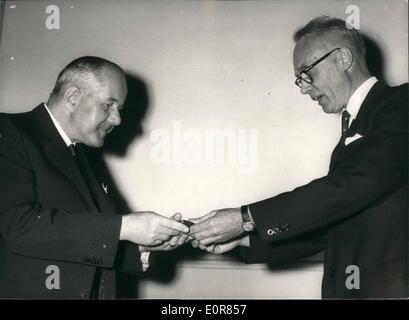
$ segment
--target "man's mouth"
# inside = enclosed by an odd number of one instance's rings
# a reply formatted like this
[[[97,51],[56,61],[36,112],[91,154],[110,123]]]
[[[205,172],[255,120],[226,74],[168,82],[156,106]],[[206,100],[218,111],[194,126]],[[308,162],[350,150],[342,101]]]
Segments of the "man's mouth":
[[[311,99],[314,101],[319,101],[323,96],[324,95],[319,95],[317,96],[311,96]]]
[[[113,129],[115,127],[110,127],[105,129],[101,129],[101,131],[100,131],[104,137],[108,135]]]

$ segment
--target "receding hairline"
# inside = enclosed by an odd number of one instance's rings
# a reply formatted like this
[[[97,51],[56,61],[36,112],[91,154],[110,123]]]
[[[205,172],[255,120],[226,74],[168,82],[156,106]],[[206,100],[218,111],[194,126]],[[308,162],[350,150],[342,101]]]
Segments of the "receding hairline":
[[[57,99],[57,98],[67,86],[74,85],[85,87],[89,87],[97,83],[100,84],[104,82],[104,74],[108,71],[112,71],[123,77],[125,80],[125,73],[120,66],[113,62],[103,58],[90,56],[85,56],[76,59],[67,64],[59,74],[53,89],[50,95],[50,99]]]
[[[332,18],[328,16],[320,16],[310,21],[304,26],[300,28],[294,33],[293,38],[296,44],[297,44],[303,40],[310,40],[322,42],[323,46],[327,46],[328,49],[332,49],[328,46],[337,47],[348,47],[357,55],[365,59],[366,50],[364,41],[359,31],[355,29],[342,19],[336,18]]]

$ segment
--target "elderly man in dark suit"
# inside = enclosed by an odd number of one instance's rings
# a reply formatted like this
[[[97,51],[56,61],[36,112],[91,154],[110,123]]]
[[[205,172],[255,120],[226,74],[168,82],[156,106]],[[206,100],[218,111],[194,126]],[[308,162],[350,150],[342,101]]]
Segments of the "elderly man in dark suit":
[[[180,214],[176,214],[172,219],[148,211],[120,215],[116,213],[107,196],[107,191],[95,175],[85,155],[82,144],[92,147],[101,147],[107,134],[121,123],[120,111],[127,95],[127,87],[123,70],[117,65],[99,57],[82,57],[73,61],[62,70],[48,101],[29,112],[20,114],[0,114],[0,298],[73,298],[115,298],[115,271],[120,270],[126,272],[137,272],[145,270],[149,263],[149,251],[172,249],[185,241],[188,228],[182,223]]]
[[[222,253],[242,245],[242,256],[246,262],[267,262],[273,264],[287,262],[325,250],[324,272],[321,295],[325,298],[395,298],[408,296],[408,125],[408,84],[390,88],[369,73],[365,59],[365,45],[359,33],[341,20],[320,16],[295,33],[295,45],[293,60],[297,86],[321,106],[324,113],[341,113],[341,137],[332,155],[328,174],[290,192],[283,193],[271,198],[239,208],[216,210],[194,221],[196,225],[191,228],[191,234],[195,239],[192,244],[213,253]]]

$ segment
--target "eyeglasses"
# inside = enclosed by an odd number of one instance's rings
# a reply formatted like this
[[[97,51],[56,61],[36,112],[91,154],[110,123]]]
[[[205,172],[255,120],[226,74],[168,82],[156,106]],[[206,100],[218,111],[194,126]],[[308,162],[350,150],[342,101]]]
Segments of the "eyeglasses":
[[[302,85],[302,81],[304,81],[309,84],[313,84],[313,80],[309,74],[308,76],[308,71],[309,71],[314,67],[324,60],[329,56],[335,51],[340,49],[342,48],[335,48],[317,60],[313,63],[306,67],[301,71],[299,76],[296,78],[295,83],[300,89]]]

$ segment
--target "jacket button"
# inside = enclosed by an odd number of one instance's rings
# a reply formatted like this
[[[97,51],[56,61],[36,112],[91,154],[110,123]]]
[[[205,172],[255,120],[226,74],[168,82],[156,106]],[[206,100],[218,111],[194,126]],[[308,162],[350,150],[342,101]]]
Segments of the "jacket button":
[[[277,228],[273,228],[275,229],[268,229],[267,234],[270,236],[277,234],[279,231],[279,229]]]

